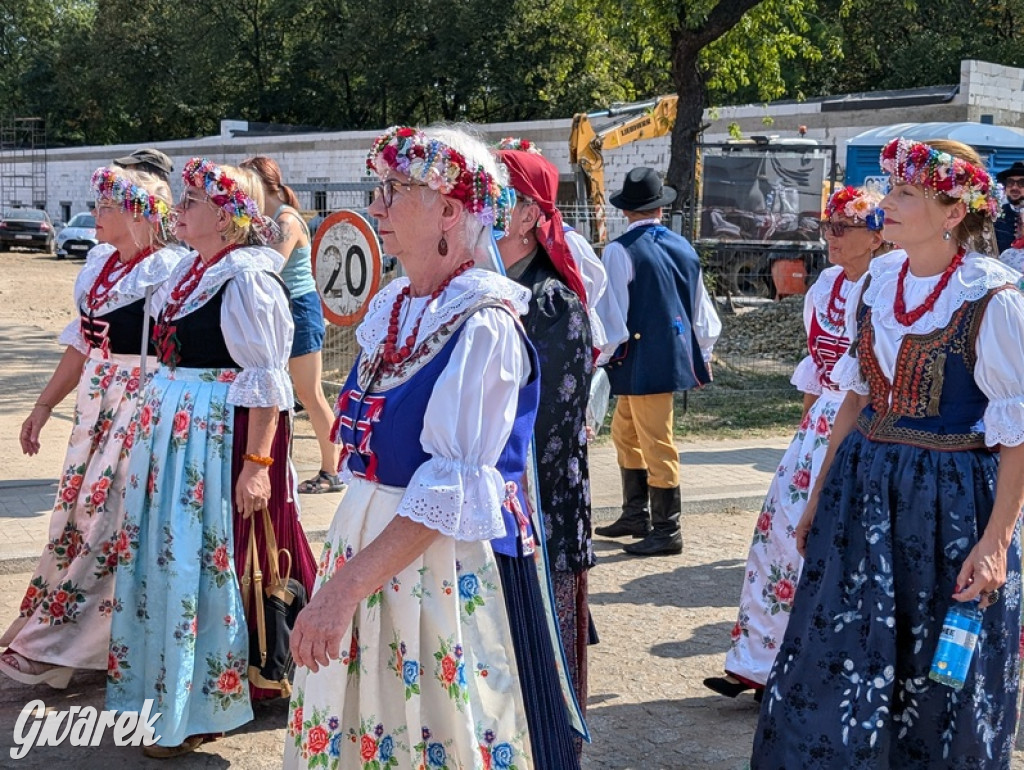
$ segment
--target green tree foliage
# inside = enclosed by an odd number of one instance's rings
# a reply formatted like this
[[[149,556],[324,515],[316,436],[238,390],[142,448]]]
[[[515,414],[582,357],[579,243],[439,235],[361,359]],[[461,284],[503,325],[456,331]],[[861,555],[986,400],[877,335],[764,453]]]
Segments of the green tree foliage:
[[[691,171],[687,162],[706,105],[957,82],[961,58],[977,58],[1024,67],[1024,0],[689,0],[509,0],[503,4],[474,0],[199,0],[0,0],[0,114],[45,117],[51,144],[129,143],[214,134],[222,117],[290,123],[336,129],[373,129],[397,122],[423,123],[438,120],[503,121],[566,117],[578,111],[675,92],[681,96],[669,178],[685,192]]]

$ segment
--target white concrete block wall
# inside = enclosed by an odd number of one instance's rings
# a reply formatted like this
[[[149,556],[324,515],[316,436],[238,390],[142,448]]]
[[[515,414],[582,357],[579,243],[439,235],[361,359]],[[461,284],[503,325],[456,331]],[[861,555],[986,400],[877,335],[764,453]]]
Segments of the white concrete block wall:
[[[755,104],[721,107],[705,112],[705,120],[711,125],[704,138],[711,142],[727,140],[729,123],[738,122],[745,135],[772,134],[795,136],[798,125],[807,125],[807,137],[837,145],[839,163],[845,163],[845,141],[871,127],[910,120],[952,120],[979,119],[982,114],[993,114],[998,124],[1024,125],[1024,70],[973,60],[962,61],[960,91],[949,104],[907,108],[893,111],[821,112],[821,102]],[[230,130],[246,129],[243,121],[223,121],[219,136],[151,144],[170,155],[177,171],[193,155],[203,155],[219,162],[237,163],[251,154],[269,154],[280,162],[286,182],[304,183],[310,178],[326,178],[332,181],[354,181],[365,177],[364,156],[378,131],[366,131],[260,137],[232,136]],[[72,213],[82,209],[90,198],[89,181],[93,169],[135,149],[131,144],[114,146],[53,149],[47,153],[47,211],[59,219],[61,201],[71,201]],[[565,177],[569,175],[568,146],[571,118],[528,122],[491,124],[481,127],[486,140],[494,142],[507,135],[534,140]],[[640,164],[667,171],[670,139],[666,136],[609,151],[606,155],[606,186],[609,193],[619,189],[628,170]],[[176,196],[181,189],[176,175],[171,184]],[[773,117],[774,125],[766,126],[763,122],[766,115]]]

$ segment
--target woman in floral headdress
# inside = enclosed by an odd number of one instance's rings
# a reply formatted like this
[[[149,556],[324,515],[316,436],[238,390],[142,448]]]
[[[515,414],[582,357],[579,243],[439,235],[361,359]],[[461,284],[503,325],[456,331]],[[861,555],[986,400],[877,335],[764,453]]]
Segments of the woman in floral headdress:
[[[61,335],[60,342],[69,346],[20,431],[21,449],[29,456],[39,451],[39,436],[54,407],[77,387],[75,417],[50,526],[50,537],[14,622],[0,639],[8,649],[0,658],[0,671],[21,683],[66,687],[74,668],[105,670],[119,532],[123,513],[122,495],[127,471],[128,428],[143,381],[141,367],[146,297],[163,284],[186,251],[177,245],[168,245],[171,201],[169,186],[151,173],[123,169],[99,168],[91,177],[96,202],[97,235],[104,241],[90,251],[75,284],[74,295],[79,316]],[[148,359],[147,376],[153,372],[156,359]]]
[[[845,330],[845,301],[883,246],[881,213],[877,206],[883,196],[877,191],[845,187],[832,194],[826,206],[823,227],[832,266],[824,270],[805,296],[804,319],[809,355],[798,365],[791,382],[804,393],[804,417],[774,476],[759,516],[747,559],[737,621],[731,633],[732,643],[726,657],[725,676],[704,679],[705,687],[732,698],[751,688],[759,700],[788,621],[802,561],[796,548],[795,531],[826,452],[832,425],[844,394],[830,379],[833,365],[851,344]]]
[[[956,142],[917,143],[898,137],[883,148],[880,166],[890,174],[891,189],[880,205],[885,213],[884,236],[903,248],[873,260],[865,280],[848,301],[847,330],[854,343],[834,368],[833,379],[848,392],[836,417],[829,449],[795,536],[805,560],[790,621],[766,687],[754,744],[752,768],[1009,768],[1016,708],[1021,555],[1018,518],[1024,499],[1024,296],[1014,287],[1018,274],[991,258],[992,224],[999,210],[995,187],[973,150]],[[975,600],[983,615],[979,640],[962,690],[956,690],[927,677],[949,607]]]
[[[180,264],[156,300],[154,338],[161,365],[142,398],[129,473],[108,669],[107,705],[119,711],[137,711],[152,698],[159,742],[143,749],[149,757],[172,757],[195,749],[207,735],[234,729],[252,718],[247,678],[248,634],[238,581],[252,514],[269,508],[280,545],[292,554],[294,576],[310,581],[316,565],[293,511],[288,514],[287,411],[294,401],[287,368],[293,329],[286,293],[276,274],[282,259],[276,251],[259,246],[273,236],[273,224],[260,213],[261,183],[252,173],[194,157],[183,169],[184,192],[178,207],[177,232],[195,251]]]
[[[285,766],[352,768],[578,768],[532,554],[536,546],[521,483],[538,399],[537,361],[517,318],[526,311],[530,291],[482,267],[492,260],[490,230],[501,193],[497,164],[482,143],[456,130],[393,127],[374,142],[367,166],[381,181],[369,211],[376,218],[384,249],[401,261],[407,274],[378,293],[357,333],[361,352],[338,400],[335,430],[342,447],[342,471],[350,485],[327,534],[315,595],[295,623],[291,648],[298,665],[285,746]]]
[[[608,277],[603,263],[585,237],[570,225],[560,219],[560,224],[564,233],[563,239],[567,246],[582,280],[591,332],[592,344],[598,350],[607,343],[604,325],[597,312],[596,308],[607,289]],[[542,152],[538,145],[530,140],[514,137],[503,137],[496,146],[499,151],[516,151],[541,156]],[[552,197],[552,206],[557,201]]]

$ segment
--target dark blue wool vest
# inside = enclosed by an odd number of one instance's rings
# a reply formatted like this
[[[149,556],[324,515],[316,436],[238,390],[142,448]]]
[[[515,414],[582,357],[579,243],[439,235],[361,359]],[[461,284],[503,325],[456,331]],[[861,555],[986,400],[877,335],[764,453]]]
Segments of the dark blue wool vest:
[[[943,451],[955,451],[986,448],[982,422],[988,400],[974,380],[975,344],[984,310],[994,294],[1009,287],[998,287],[978,300],[964,303],[953,315],[948,326],[923,335],[906,335],[899,351],[892,383],[884,376],[873,349],[874,328],[871,323],[871,310],[862,300],[857,310],[858,331],[856,352],[861,372],[870,389],[870,401],[858,417],[858,428],[870,439],[882,442],[906,444]]]
[[[629,231],[616,240],[629,251],[635,274],[629,288],[629,307],[627,317],[628,338],[606,366],[613,395],[646,395],[689,390],[712,381],[702,356],[692,322],[701,277],[699,258],[686,239],[660,225],[648,225]]]
[[[360,360],[356,361],[342,390],[338,402],[335,431],[343,449],[342,460],[354,474],[389,486],[406,487],[417,469],[431,458],[420,443],[426,409],[438,377],[447,364],[464,328],[463,323],[433,358],[402,384],[383,390],[371,390],[369,394],[362,394],[358,380]],[[513,430],[496,464],[509,490],[513,484],[518,508],[528,516],[528,509],[521,486],[539,400],[539,367],[534,349],[520,329],[520,336],[529,351],[530,379],[526,386],[520,388]],[[514,511],[501,506],[507,534],[491,541],[494,551],[510,556],[524,556],[519,539],[520,526]],[[533,536],[532,526],[527,525],[528,535]],[[495,404],[495,412],[502,406]]]

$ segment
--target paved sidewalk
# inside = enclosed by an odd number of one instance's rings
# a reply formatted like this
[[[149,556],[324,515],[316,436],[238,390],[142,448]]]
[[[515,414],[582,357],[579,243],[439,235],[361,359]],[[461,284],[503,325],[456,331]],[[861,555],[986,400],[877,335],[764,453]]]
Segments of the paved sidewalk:
[[[0,574],[31,570],[47,539],[49,520],[73,415],[73,393],[58,407],[41,435],[42,450],[33,458],[22,454],[17,440],[20,428],[58,362],[61,349],[53,344],[53,336],[35,326],[7,325],[0,328],[0,466],[0,566]],[[782,437],[773,439],[709,441],[679,445],[682,464],[684,514],[713,512],[729,508],[757,510],[789,439]],[[605,441],[591,448],[592,497],[595,521],[615,518],[621,498],[619,474],[611,442]],[[302,518],[311,542],[322,540],[340,500],[340,494],[301,495]],[[318,448],[308,420],[301,413],[297,419],[293,454],[300,480],[313,475],[319,468]]]
[[[758,508],[788,441],[780,438],[679,444],[682,466],[684,514],[711,512],[729,507],[750,510]],[[57,477],[38,478],[39,472],[57,474],[61,460],[57,458],[43,469],[39,459],[26,457],[21,467],[0,467],[0,530],[4,535],[0,542],[0,574],[30,570],[47,540],[50,513],[56,491]],[[594,518],[600,522],[617,516],[621,490],[614,450],[610,445],[600,445],[591,449],[591,470]],[[321,542],[342,496],[336,494],[300,495],[303,522],[310,541]],[[296,463],[300,479],[313,475],[319,467],[315,454],[316,444],[308,421],[301,418],[296,423]],[[67,435],[65,425],[47,425],[48,440],[55,443]],[[4,441],[17,440],[15,436],[3,436]]]

